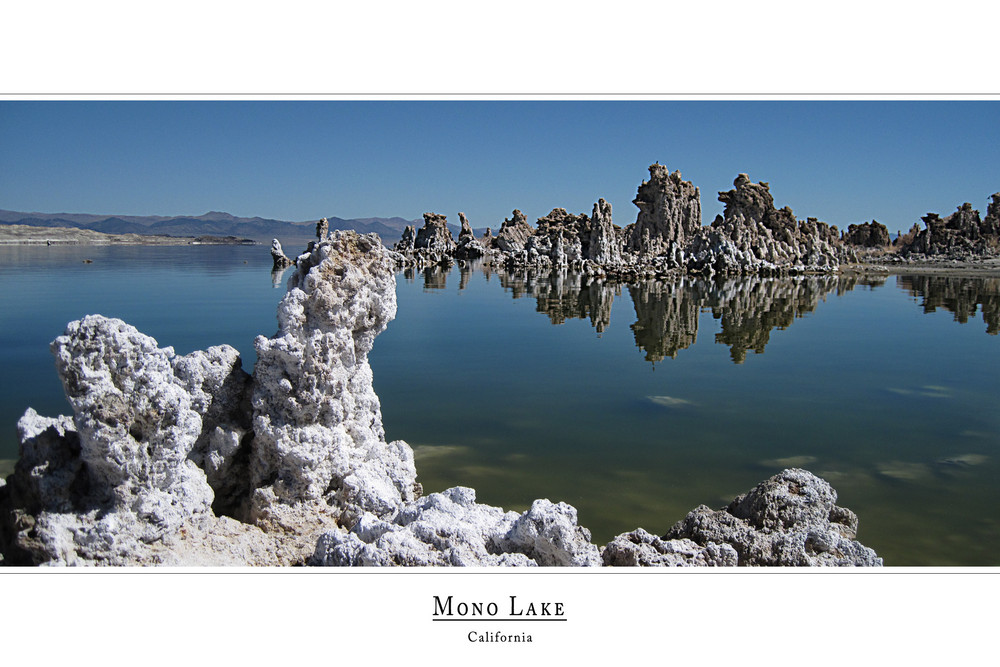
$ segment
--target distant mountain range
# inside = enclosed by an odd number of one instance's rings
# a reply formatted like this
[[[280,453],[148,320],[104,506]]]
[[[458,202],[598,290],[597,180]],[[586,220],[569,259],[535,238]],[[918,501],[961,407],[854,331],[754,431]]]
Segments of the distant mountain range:
[[[228,213],[213,211],[197,216],[124,216],[87,214],[19,212],[0,209],[0,223],[27,225],[39,227],[70,227],[114,234],[148,234],[178,236],[235,236],[269,244],[275,237],[292,252],[297,251],[297,247],[315,239],[315,226],[318,220],[294,222],[255,217],[249,218],[236,217]],[[423,226],[423,219],[407,220],[400,217],[348,219],[331,216],[327,219],[331,230],[352,229],[361,233],[376,233],[388,247],[398,241],[407,225]],[[448,224],[457,240],[460,226]],[[478,236],[485,230],[478,230]]]

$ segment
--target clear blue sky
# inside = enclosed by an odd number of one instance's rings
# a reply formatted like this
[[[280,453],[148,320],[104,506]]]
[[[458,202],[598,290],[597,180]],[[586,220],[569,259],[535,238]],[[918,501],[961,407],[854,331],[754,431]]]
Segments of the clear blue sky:
[[[457,211],[465,211],[475,227],[496,227],[518,207],[533,221],[556,206],[587,214],[600,196],[612,202],[615,222],[623,226],[634,221],[637,210],[631,202],[649,164],[659,160],[701,188],[705,224],[722,211],[716,192],[730,188],[735,175],[746,171],[754,181],[768,181],[777,206],[789,205],[800,219],[810,216],[841,226],[876,218],[894,230],[908,228],[929,210],[946,215],[967,200],[984,214],[989,195],[1000,190],[1000,102],[930,101],[375,101],[15,101],[0,101],[0,208],[23,211],[148,215],[200,214],[210,210],[298,221],[326,216],[419,218],[425,210],[442,213],[457,224]]]

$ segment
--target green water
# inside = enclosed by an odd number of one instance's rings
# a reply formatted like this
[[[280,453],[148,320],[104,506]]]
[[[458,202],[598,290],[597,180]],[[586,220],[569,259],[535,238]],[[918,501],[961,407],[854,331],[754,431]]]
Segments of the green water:
[[[876,549],[889,565],[995,565],[1000,558],[1000,420],[998,416],[1000,280],[896,276],[870,282],[826,277],[583,287],[573,275],[509,277],[456,268],[449,273],[414,271],[397,276],[399,312],[370,355],[388,438],[407,440],[415,449],[419,479],[428,493],[459,484],[476,488],[479,501],[521,511],[540,496],[574,505],[599,544],[638,526],[661,534],[698,503],[718,507],[785,466],[800,465],[828,479],[860,520],[859,540]],[[275,332],[275,307],[284,290],[273,288],[267,247],[86,248],[0,247],[0,370],[7,380],[0,392],[0,459],[13,459],[18,451],[13,425],[29,404],[44,414],[68,413],[47,345],[71,320],[93,312],[122,318],[182,353],[220,343],[234,344],[252,369],[254,335]]]

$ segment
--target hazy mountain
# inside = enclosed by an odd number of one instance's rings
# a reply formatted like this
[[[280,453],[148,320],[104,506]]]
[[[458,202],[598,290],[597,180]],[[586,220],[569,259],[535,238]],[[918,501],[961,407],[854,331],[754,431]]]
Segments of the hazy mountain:
[[[234,216],[226,212],[211,211],[199,216],[144,216],[19,212],[0,209],[0,223],[27,225],[39,227],[66,227],[84,229],[113,234],[150,234],[176,236],[235,236],[269,244],[275,237],[292,252],[297,252],[299,248],[315,238],[315,226],[318,220],[294,222],[255,217],[249,218]],[[399,240],[405,227],[409,225],[423,226],[423,219],[409,220],[400,217],[347,219],[329,215],[328,220],[331,230],[352,229],[361,233],[377,233],[386,245],[390,246]],[[460,226],[448,224],[457,240]],[[476,235],[481,235],[485,229],[476,229]]]
[[[22,212],[0,210],[0,223],[28,225],[39,227],[70,227],[114,234],[134,233],[179,236],[235,236],[269,244],[274,237],[293,250],[315,238],[315,221],[294,222],[254,217],[250,218],[238,217],[225,212],[211,211],[199,216],[139,216]],[[406,220],[399,217],[385,218],[344,219],[329,216],[330,229],[353,229],[362,233],[376,232],[388,246],[397,242],[407,224],[422,225],[422,220]]]

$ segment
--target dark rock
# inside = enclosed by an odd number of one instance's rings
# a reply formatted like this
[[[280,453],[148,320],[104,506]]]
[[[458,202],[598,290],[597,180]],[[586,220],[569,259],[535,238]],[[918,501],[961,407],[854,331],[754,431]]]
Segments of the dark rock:
[[[401,252],[410,251],[414,250],[416,237],[416,230],[414,225],[407,225],[404,229],[401,239],[394,246],[394,250]]]
[[[447,225],[446,216],[433,213],[424,213],[424,226],[417,233],[414,243],[414,249],[424,249],[439,250],[447,252],[453,251],[456,245],[450,230]]]
[[[851,224],[845,232],[843,236],[843,243],[868,248],[884,248],[890,245],[891,242],[888,230],[885,225],[873,220],[871,223]]]
[[[461,230],[459,236],[459,243],[465,238],[474,236],[472,228],[466,216],[463,212],[459,212],[459,216],[461,224]]]
[[[650,179],[640,185],[633,203],[640,209],[635,223],[625,228],[628,249],[643,256],[655,256],[669,252],[672,246],[683,246],[689,238],[702,227],[699,189],[689,182],[682,180],[680,170],[670,173],[667,167],[657,163],[649,167]]]
[[[1000,255],[1000,192],[992,195],[985,220],[980,217],[979,211],[973,209],[971,203],[965,203],[952,214],[943,220],[937,213],[929,213],[921,218],[926,227],[922,230],[915,228],[898,243],[899,252],[904,258],[916,254],[930,256],[941,256],[958,259],[965,259],[971,257],[990,257]]]

